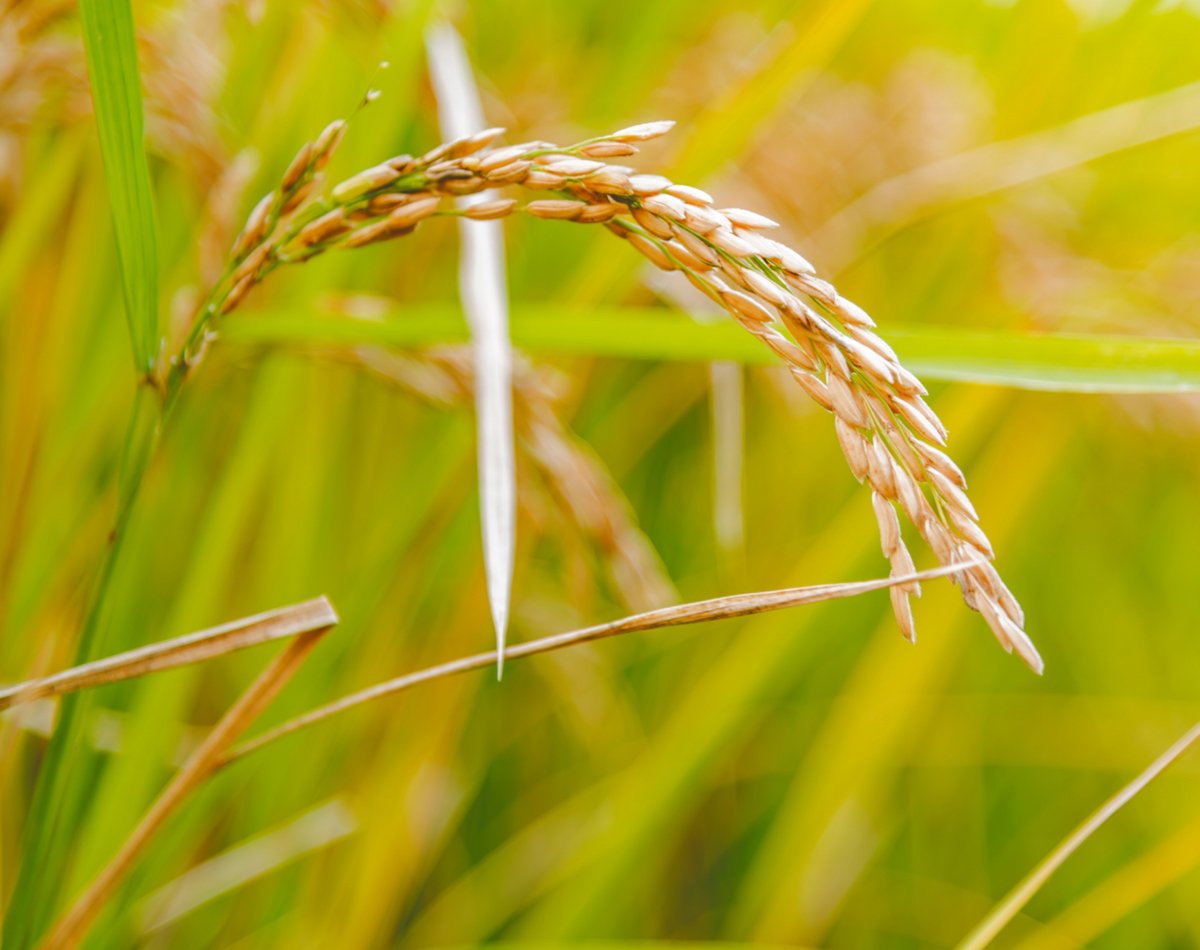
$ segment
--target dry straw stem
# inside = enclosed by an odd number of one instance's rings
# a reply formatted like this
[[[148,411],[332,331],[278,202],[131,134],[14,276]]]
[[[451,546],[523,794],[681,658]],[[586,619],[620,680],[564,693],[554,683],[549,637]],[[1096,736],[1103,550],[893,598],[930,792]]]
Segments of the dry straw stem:
[[[557,634],[507,648],[505,660],[509,660],[535,655],[624,634],[697,623],[735,618],[853,596],[946,576],[976,566],[978,561],[951,564],[920,572],[874,580],[783,589],[725,596],[652,610],[606,623]],[[368,687],[297,717],[238,746],[219,763],[221,768],[286,736],[369,702],[387,697],[421,684],[493,665],[497,660],[496,651],[490,651],[447,662]]]
[[[763,233],[776,225],[770,218],[739,208],[718,209],[706,191],[602,161],[615,151],[624,154],[670,130],[672,122],[649,122],[564,148],[543,141],[491,149],[501,130],[493,129],[448,142],[419,157],[398,156],[335,185],[328,197],[314,197],[318,171],[343,131],[336,122],[314,143],[302,148],[277,189],[260,201],[236,243],[229,267],[199,313],[183,349],[163,376],[169,394],[199,357],[218,316],[234,309],[250,288],[278,265],[301,261],[336,247],[357,247],[405,235],[433,214],[456,214],[446,199],[509,185],[553,193],[520,209],[536,218],[602,224],[664,271],[677,271],[784,361],[805,393],[834,416],[836,435],[854,476],[870,485],[883,550],[895,576],[911,574],[913,561],[902,536],[896,509],[900,509],[943,564],[993,558],[993,551],[967,495],[964,474],[945,452],[946,430],[924,398],[925,388],[874,331],[872,318],[817,275],[805,257]],[[968,605],[982,614],[1002,646],[1040,673],[1043,662],[1025,633],[1023,610],[990,563],[977,563],[954,577]],[[895,615],[905,637],[916,637],[908,598],[920,591],[914,583],[892,591]],[[519,210],[516,202],[488,203],[460,213],[491,218]]]
[[[336,614],[326,597],[319,598],[274,610],[169,640],[155,643],[0,690],[0,711],[25,703],[154,673],[206,660],[262,643],[332,626],[337,622]]]
[[[291,677],[327,630],[327,628],[300,634],[264,671],[217,724],[150,808],[118,852],[92,881],[66,914],[58,920],[42,945],[42,950],[68,950],[78,945],[93,921],[152,838],[192,791],[214,772],[225,751],[254,721]]]
[[[302,624],[290,623],[295,637],[280,655],[274,659],[213,728],[156,800],[116,854],[92,881],[72,906],[53,926],[41,946],[45,950],[64,950],[77,946],[98,914],[155,834],[184,801],[214,770],[225,750],[254,722],[329,629],[336,625],[338,619],[328,602],[321,598],[292,609],[307,619]]]
[[[1075,829],[1022,880],[1009,893],[958,946],[959,950],[981,950],[989,945],[1040,889],[1055,871],[1098,829],[1200,740],[1200,722],[1197,722],[1132,781],[1117,792]]]

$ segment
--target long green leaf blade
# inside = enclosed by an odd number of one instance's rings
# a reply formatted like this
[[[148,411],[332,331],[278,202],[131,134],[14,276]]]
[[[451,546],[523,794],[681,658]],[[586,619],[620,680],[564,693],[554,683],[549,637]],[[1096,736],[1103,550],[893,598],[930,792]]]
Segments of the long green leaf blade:
[[[1095,335],[1027,334],[1005,331],[979,331],[942,327],[885,328],[882,333],[912,370],[927,381],[954,381],[1047,391],[1094,393],[1168,393],[1200,390],[1200,340]],[[663,361],[726,361],[770,365],[776,357],[732,322],[700,324],[660,308],[608,307],[576,311],[557,306],[515,305],[512,314],[513,343],[530,352]],[[408,348],[467,342],[467,328],[455,307],[430,305],[406,308],[383,320],[358,320],[310,311],[266,312],[229,324],[226,336],[243,343],[337,345],[372,344]]]
[[[80,10],[93,101],[120,262],[128,323],[136,367],[139,373],[149,372],[158,349],[158,272],[157,243],[152,195],[144,144],[144,118],[133,16],[128,0],[80,0]]]

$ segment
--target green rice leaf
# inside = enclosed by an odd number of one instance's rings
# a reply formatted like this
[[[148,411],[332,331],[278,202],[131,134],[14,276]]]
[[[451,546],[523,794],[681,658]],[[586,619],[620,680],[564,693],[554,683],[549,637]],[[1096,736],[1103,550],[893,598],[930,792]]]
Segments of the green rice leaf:
[[[976,331],[936,326],[885,331],[886,336],[912,371],[929,380],[987,383],[1032,390],[1092,393],[1153,393],[1193,391],[1200,388],[1200,340],[1101,335],[1027,334],[1008,331]]]
[[[112,212],[134,359],[139,373],[150,371],[158,349],[158,261],[153,202],[144,145],[144,120],[133,17],[128,0],[80,0],[80,11],[95,113]]]
[[[1095,393],[1162,393],[1200,390],[1200,340],[1090,335],[1028,334],[1006,331],[976,331],[944,326],[885,328],[881,331],[907,366],[927,381],[954,381],[1048,391]],[[733,361],[749,364],[773,364],[776,357],[733,322],[699,323],[661,308],[610,307],[575,311],[556,306],[514,305],[511,332],[517,347],[536,353],[664,361]],[[467,342],[467,329],[460,313],[453,306],[408,307],[382,320],[359,320],[313,311],[263,312],[229,324],[226,335],[243,343],[337,345],[374,344],[405,348]]]

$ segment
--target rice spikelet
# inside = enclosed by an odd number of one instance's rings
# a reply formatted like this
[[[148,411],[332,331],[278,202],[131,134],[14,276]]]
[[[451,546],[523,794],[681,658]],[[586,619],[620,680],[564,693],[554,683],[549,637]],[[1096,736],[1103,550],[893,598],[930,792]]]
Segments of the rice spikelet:
[[[297,154],[278,187],[256,207],[234,247],[230,267],[209,296],[170,372],[185,374],[218,316],[232,311],[250,289],[279,265],[298,262],[335,248],[352,248],[405,235],[431,215],[460,214],[441,199],[510,185],[552,194],[524,204],[499,200],[478,207],[470,217],[496,218],[519,212],[539,218],[602,225],[664,271],[678,271],[783,360],[806,393],[834,416],[837,438],[854,477],[868,484],[884,550],[895,575],[913,573],[913,561],[899,530],[897,510],[902,511],[942,564],[973,562],[954,576],[968,605],[982,614],[1000,643],[1040,674],[1043,662],[1025,632],[1022,610],[991,564],[993,549],[966,494],[962,473],[945,452],[946,429],[924,398],[925,388],[875,332],[872,318],[821,277],[801,254],[762,233],[777,226],[774,220],[748,209],[715,209],[712,197],[700,189],[603,160],[634,154],[639,143],[667,133],[670,122],[651,122],[564,148],[541,142],[491,148],[500,129],[436,147],[417,159],[400,155],[335,184],[327,197],[316,197],[319,174],[343,129],[337,123]],[[909,597],[918,592],[911,586],[892,590],[896,618],[905,637],[915,637]]]

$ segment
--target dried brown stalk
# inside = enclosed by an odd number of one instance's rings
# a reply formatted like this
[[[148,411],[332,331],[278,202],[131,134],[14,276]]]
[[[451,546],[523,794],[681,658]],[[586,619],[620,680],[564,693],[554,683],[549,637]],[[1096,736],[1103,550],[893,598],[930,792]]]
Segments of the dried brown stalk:
[[[328,600],[321,597],[172,639],[155,643],[0,690],[0,711],[24,703],[116,682],[207,660],[231,652],[273,640],[291,637],[310,631],[327,628],[337,622],[337,616]]]
[[[251,685],[216,725],[155,801],[117,853],[92,881],[72,906],[54,925],[41,946],[43,950],[67,950],[78,945],[97,915],[155,834],[195,788],[214,772],[226,750],[252,724],[291,677],[318,642],[337,620],[333,615],[323,626],[300,633]]]
[[[316,197],[319,172],[345,128],[336,122],[298,152],[277,189],[260,201],[234,246],[231,263],[201,308],[181,351],[159,374],[164,391],[172,394],[201,354],[219,317],[234,309],[254,285],[281,264],[300,262],[333,248],[354,248],[406,235],[435,213],[490,220],[520,210],[538,218],[602,224],[661,269],[679,272],[783,360],[807,395],[834,415],[836,434],[854,476],[870,485],[884,553],[895,576],[911,574],[913,561],[904,542],[896,512],[900,508],[944,565],[994,555],[966,493],[964,474],[943,450],[947,432],[924,398],[925,388],[875,332],[872,318],[817,275],[805,257],[763,233],[776,223],[752,210],[715,208],[712,197],[699,189],[604,161],[636,152],[637,143],[663,135],[673,123],[655,121],[564,148],[542,141],[491,149],[501,130],[493,129],[438,146],[421,157],[398,156],[337,183],[326,196]],[[1025,633],[1022,609],[990,563],[978,563],[954,577],[968,605],[981,613],[1002,645],[1040,673],[1043,661]],[[496,199],[456,212],[445,199],[503,186],[516,186],[553,193],[520,206],[514,199]],[[915,637],[908,596],[920,593],[916,584],[892,590],[896,620],[907,638]]]
[[[623,634],[746,616],[853,596],[955,574],[982,562],[975,560],[882,579],[774,590],[726,596],[657,609],[601,624],[557,634],[505,648],[505,661],[517,659]],[[393,695],[423,683],[494,665],[498,658],[494,650],[447,662],[371,686],[303,714],[237,746],[218,765],[223,767],[291,734],[366,703]]]

